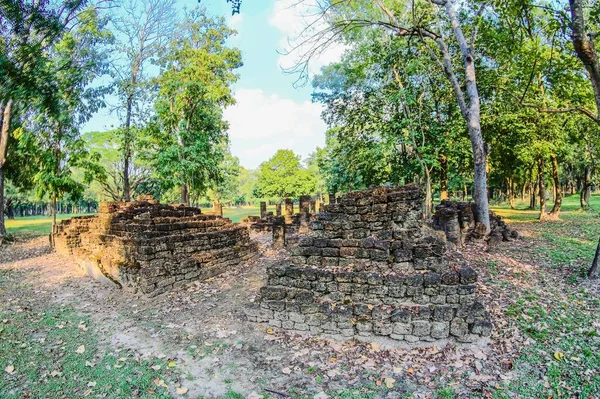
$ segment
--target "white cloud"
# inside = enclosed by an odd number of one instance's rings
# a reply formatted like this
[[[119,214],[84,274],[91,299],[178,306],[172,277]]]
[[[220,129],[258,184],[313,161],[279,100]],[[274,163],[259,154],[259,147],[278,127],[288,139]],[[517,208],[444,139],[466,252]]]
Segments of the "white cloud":
[[[318,73],[322,67],[330,63],[338,61],[346,48],[342,43],[333,41],[325,47],[319,47],[324,41],[324,37],[318,34],[326,28],[326,24],[321,17],[318,0],[276,0],[269,22],[280,31],[281,35],[279,42],[280,50],[283,54],[278,59],[279,66],[285,69],[293,68],[316,48],[320,49],[316,54],[312,54],[308,63],[308,72],[310,76]]]
[[[240,29],[240,25],[241,25],[243,21],[244,15],[243,13],[239,13],[229,17],[227,22],[229,27],[235,29]]]
[[[266,161],[279,149],[289,149],[305,158],[319,146],[324,146],[326,125],[319,117],[323,106],[309,101],[298,102],[275,94],[268,94],[260,89],[249,89],[241,88],[236,91],[235,95],[237,104],[226,109],[224,115],[229,124],[229,131],[232,153],[239,158],[242,165],[247,168],[255,168],[262,162]]]

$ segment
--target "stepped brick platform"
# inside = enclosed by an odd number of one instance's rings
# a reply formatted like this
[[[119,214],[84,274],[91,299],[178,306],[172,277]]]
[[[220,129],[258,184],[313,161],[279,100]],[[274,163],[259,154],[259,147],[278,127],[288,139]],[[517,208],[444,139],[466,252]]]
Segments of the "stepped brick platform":
[[[400,341],[432,341],[453,337],[460,341],[471,341],[491,333],[490,316],[476,296],[477,273],[469,267],[450,264],[444,236],[424,225],[422,215],[423,193],[419,186],[410,185],[396,188],[380,188],[350,193],[339,198],[338,203],[325,206],[324,211],[311,223],[312,233],[299,241],[299,246],[292,252],[291,263],[269,267],[267,283],[261,290],[257,305],[247,310],[248,320],[265,323],[284,329],[347,337],[362,337],[381,336]]]
[[[257,244],[249,239],[248,229],[219,216],[201,214],[200,209],[181,205],[170,205],[160,204],[155,201],[138,201],[134,202],[107,202],[99,204],[99,216],[78,217],[63,221],[56,226],[51,236],[52,242],[58,253],[75,257],[87,273],[101,279],[108,279],[124,288],[154,296],[179,287],[191,281],[205,279],[235,267],[254,258],[257,253]]]

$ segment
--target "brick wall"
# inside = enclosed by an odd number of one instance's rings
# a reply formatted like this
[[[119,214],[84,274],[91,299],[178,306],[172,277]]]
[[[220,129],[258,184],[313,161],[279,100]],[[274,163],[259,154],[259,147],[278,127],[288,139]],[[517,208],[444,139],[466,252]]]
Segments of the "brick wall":
[[[423,193],[419,186],[409,185],[395,188],[381,188],[349,193],[339,198],[337,203],[328,205],[311,224],[312,233],[300,241],[289,262],[268,268],[266,286],[262,288],[257,305],[247,310],[249,320],[268,323],[273,326],[291,330],[307,331],[313,334],[329,334],[347,336],[382,336],[401,341],[430,341],[451,337],[465,342],[490,334],[492,328],[488,314],[476,296],[476,274],[471,267],[450,265],[447,258],[445,240],[443,236],[424,225],[422,218]]]
[[[127,203],[112,202],[100,204],[98,216],[73,218],[62,222],[56,226],[51,238],[57,252],[74,257],[82,262],[93,263],[103,275],[124,288],[153,296],[181,286],[191,281],[209,278],[256,257],[257,245],[250,240],[247,228],[233,223],[228,219],[212,215],[201,214],[200,209],[181,205],[175,206],[145,201]]]

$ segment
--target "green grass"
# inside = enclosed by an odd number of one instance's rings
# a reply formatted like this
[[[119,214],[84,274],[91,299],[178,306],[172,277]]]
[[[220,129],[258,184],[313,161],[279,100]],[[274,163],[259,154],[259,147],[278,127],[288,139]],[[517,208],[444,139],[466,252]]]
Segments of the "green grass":
[[[244,206],[240,207],[223,207],[223,216],[228,218],[235,222],[240,222],[240,220],[249,216],[260,216],[260,208],[256,206]],[[268,205],[267,208],[267,212],[273,212],[275,215],[275,205]],[[202,208],[203,212],[212,210],[212,208]]]
[[[36,216],[30,216],[20,217],[13,219],[7,219],[6,222],[7,233],[11,235],[18,235],[39,236],[51,234],[51,217],[44,215],[38,215]],[[239,222],[244,218],[250,215],[256,216],[260,216],[260,208],[256,206],[245,206],[243,207],[228,207],[224,208],[224,216],[231,219],[234,222]],[[57,216],[58,221],[77,216],[85,216],[81,214],[62,214]],[[267,211],[275,213],[275,205],[267,206]],[[213,210],[210,208],[202,208],[203,212],[207,212]]]
[[[537,248],[540,255],[544,258],[554,267],[567,267],[580,276],[584,275],[594,255],[600,233],[600,195],[591,196],[591,211],[580,211],[578,194],[564,198],[559,221],[538,221],[539,211],[535,211],[524,209],[520,206],[515,210],[506,205],[495,206],[491,208],[500,215],[510,224],[528,224],[528,228],[537,233],[540,239]]]
[[[42,215],[35,216],[18,217],[14,219],[6,219],[6,225],[7,233],[12,235],[21,234],[25,234],[35,236],[48,235],[51,231],[52,220],[50,216]],[[83,216],[80,214],[61,214],[56,216],[58,221],[70,218],[76,216]]]
[[[507,386],[508,391],[523,398],[564,397],[596,398],[600,390],[600,339],[594,323],[599,310],[599,302],[582,293],[576,293],[565,299],[554,293],[544,292],[530,298],[522,297],[508,308],[506,314],[513,319],[517,326],[535,341],[527,347],[515,363],[514,368],[518,378]],[[501,398],[514,397],[505,392],[499,391],[494,397]]]
[[[505,398],[519,397],[528,398],[567,398],[571,397],[596,398],[600,390],[600,339],[598,335],[597,316],[600,309],[600,301],[576,285],[582,281],[594,255],[600,232],[600,196],[592,195],[591,210],[586,212],[579,210],[579,195],[564,198],[559,221],[538,221],[538,211],[526,210],[526,204],[518,204],[515,211],[507,205],[494,206],[493,209],[509,223],[522,226],[523,231],[531,234],[525,239],[533,240],[541,265],[539,277],[544,285],[515,292],[516,300],[506,310],[506,317],[524,333],[532,339],[533,343],[525,348],[519,359],[515,362],[513,372],[518,377],[504,389],[495,393],[494,398]],[[544,266],[550,268],[560,268],[563,273],[554,274],[554,278],[563,276],[570,285],[556,287],[552,279],[545,280]]]
[[[164,379],[163,375],[149,367],[160,363],[162,371],[167,369],[164,359],[151,362],[144,360],[136,360],[131,353],[121,352],[108,352],[99,348],[99,336],[94,332],[94,326],[90,318],[79,316],[73,308],[65,307],[49,307],[40,312],[33,312],[26,307],[0,310],[0,395],[3,399],[28,397],[41,398],[104,397],[116,399],[136,397],[147,398],[169,398],[165,388],[155,385],[154,379]],[[13,278],[2,271],[0,285],[4,286]],[[83,345],[85,349],[84,353],[78,353],[77,349]],[[5,371],[13,367],[14,371],[10,373]]]

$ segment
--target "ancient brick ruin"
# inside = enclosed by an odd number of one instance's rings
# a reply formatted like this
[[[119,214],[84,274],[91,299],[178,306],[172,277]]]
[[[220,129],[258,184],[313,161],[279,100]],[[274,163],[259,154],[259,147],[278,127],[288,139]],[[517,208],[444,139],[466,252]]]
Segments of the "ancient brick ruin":
[[[448,241],[458,245],[463,245],[471,239],[479,239],[486,238],[490,246],[494,246],[503,241],[507,241],[518,238],[518,233],[510,228],[500,217],[492,211],[489,212],[490,224],[490,234],[486,237],[481,237],[477,232],[475,228],[476,221],[474,209],[475,204],[468,202],[458,202],[445,200],[436,206],[433,221],[434,228],[444,232]]]
[[[249,320],[269,324],[283,329],[349,337],[381,336],[400,341],[430,341],[452,337],[462,341],[471,341],[479,337],[489,335],[492,327],[489,316],[476,296],[477,275],[474,270],[463,265],[449,264],[445,239],[424,224],[422,216],[423,193],[419,186],[409,185],[396,188],[381,188],[349,193],[339,198],[337,202],[326,206],[311,224],[312,233],[300,240],[298,247],[294,249],[290,262],[269,267],[266,286],[262,288],[256,305],[246,310]]]
[[[98,216],[78,217],[63,221],[55,228],[51,237],[54,247],[59,253],[75,257],[89,274],[109,279],[122,287],[148,295],[153,296],[181,286],[191,281],[204,279],[231,269],[252,259],[257,253],[257,245],[249,239],[248,229],[219,216],[202,214],[200,209],[181,205],[165,205],[149,200],[131,202],[106,202],[100,204]]]

